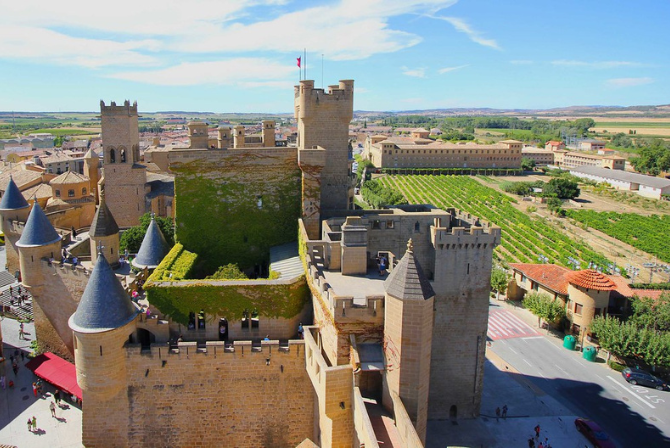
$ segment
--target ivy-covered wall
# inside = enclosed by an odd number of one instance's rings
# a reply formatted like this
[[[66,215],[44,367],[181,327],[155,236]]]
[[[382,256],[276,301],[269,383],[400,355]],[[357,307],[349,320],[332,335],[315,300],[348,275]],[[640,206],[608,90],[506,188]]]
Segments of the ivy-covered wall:
[[[242,270],[268,263],[270,247],[295,240],[297,232],[297,220],[300,216],[301,186],[301,174],[297,161],[297,150],[293,148],[269,148],[214,151],[203,151],[199,153],[177,153],[172,157],[171,170],[176,174],[175,185],[176,207],[176,240],[189,251],[197,253],[205,274],[211,274],[222,264],[237,263]]]
[[[189,279],[199,255],[185,250],[182,244],[176,243],[150,276],[150,281],[155,282],[165,280],[171,280],[176,281],[178,280]]]
[[[304,276],[295,282],[288,284],[279,280],[260,280],[232,281],[209,280],[166,282],[153,282],[151,276],[145,287],[148,301],[154,306],[173,320],[184,325],[188,324],[188,313],[203,310],[208,315],[242,319],[245,309],[250,313],[256,310],[261,317],[270,318],[292,318],[300,313],[310,298],[309,290]]]

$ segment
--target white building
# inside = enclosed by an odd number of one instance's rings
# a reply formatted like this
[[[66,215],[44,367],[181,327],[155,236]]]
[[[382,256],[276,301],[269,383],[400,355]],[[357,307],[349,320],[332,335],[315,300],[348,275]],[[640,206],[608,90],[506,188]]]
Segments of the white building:
[[[670,180],[641,174],[590,166],[581,166],[570,170],[570,173],[578,177],[589,179],[599,182],[605,182],[620,190],[631,191],[635,192],[642,196],[656,199],[660,199],[664,195],[670,195]]]

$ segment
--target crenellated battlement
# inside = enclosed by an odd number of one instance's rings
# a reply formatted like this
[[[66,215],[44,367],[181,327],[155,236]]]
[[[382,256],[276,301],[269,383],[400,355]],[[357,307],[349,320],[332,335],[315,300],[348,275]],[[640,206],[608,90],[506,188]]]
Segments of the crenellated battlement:
[[[262,341],[258,343],[250,341],[235,341],[231,343],[224,341],[207,341],[204,346],[195,342],[180,342],[176,344],[154,343],[148,348],[144,347],[139,344],[126,344],[125,348],[128,357],[135,356],[142,356],[160,359],[181,360],[189,360],[191,356],[211,356],[215,358],[220,355],[228,355],[227,360],[234,359],[239,356],[257,356],[261,358],[270,359],[274,356],[303,356],[304,346],[304,340],[289,340],[285,343],[278,340]]]
[[[351,120],[353,113],[353,106],[354,80],[342,80],[336,85],[330,85],[327,92],[322,88],[314,88],[314,80],[302,80],[298,86],[295,86],[294,92],[295,96],[295,116],[299,119],[309,119],[313,108],[327,105],[331,118],[347,119],[347,124]]]
[[[129,100],[125,100],[123,106],[117,106],[116,102],[112,101],[109,106],[106,106],[104,100],[100,100],[100,105],[101,113],[107,115],[123,115],[134,116],[138,115],[138,110],[136,100],[131,106]]]

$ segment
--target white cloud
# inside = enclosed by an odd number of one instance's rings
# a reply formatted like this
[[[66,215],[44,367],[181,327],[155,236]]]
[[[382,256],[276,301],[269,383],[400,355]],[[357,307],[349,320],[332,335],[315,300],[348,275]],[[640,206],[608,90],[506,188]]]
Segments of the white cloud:
[[[470,66],[466,64],[467,65],[456,66],[452,67],[448,67],[440,69],[438,71],[439,74],[443,74],[461,69]]]
[[[655,81],[649,77],[638,77],[636,78],[620,78],[610,79],[606,81],[606,85],[610,87],[618,88],[638,86],[652,83]]]
[[[424,68],[417,68],[411,69],[403,65],[402,69],[402,73],[407,76],[413,77],[424,78],[426,77],[425,73],[426,69]]]
[[[552,65],[570,67],[579,67],[602,68],[632,67],[641,67],[646,65],[638,62],[626,61],[591,61],[569,60],[555,60],[550,62]]]
[[[453,25],[456,30],[466,34],[470,40],[481,45],[500,50],[500,48],[495,40],[484,38],[480,32],[474,29],[463,19],[455,17],[448,17],[432,16],[433,18],[446,21]]]
[[[157,59],[152,55],[144,55],[143,51],[156,49],[160,44],[154,40],[125,41],[121,42],[105,39],[92,39],[72,37],[49,29],[20,26],[0,27],[0,58],[17,58],[43,62],[46,61],[58,64],[73,64],[91,68],[97,68],[110,65],[135,65],[139,66],[156,65]]]
[[[293,74],[297,76],[297,67],[293,65],[284,65],[268,59],[258,58],[234,58],[229,60],[185,63],[159,70],[120,72],[109,76],[113,78],[127,80],[156,85],[179,86],[186,86],[203,84],[216,85],[236,85],[249,88],[256,87],[273,87],[290,88],[296,83],[291,83],[286,79]]]

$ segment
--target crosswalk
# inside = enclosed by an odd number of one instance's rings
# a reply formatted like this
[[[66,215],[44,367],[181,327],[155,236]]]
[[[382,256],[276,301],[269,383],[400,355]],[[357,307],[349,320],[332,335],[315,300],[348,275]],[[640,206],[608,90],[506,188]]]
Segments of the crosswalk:
[[[511,338],[539,336],[540,334],[527,324],[515,316],[511,312],[504,310],[489,310],[489,316],[487,337],[492,340],[507,339]]]

